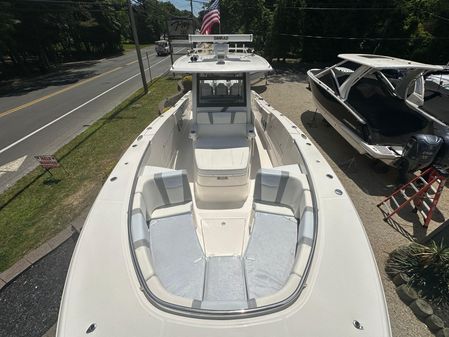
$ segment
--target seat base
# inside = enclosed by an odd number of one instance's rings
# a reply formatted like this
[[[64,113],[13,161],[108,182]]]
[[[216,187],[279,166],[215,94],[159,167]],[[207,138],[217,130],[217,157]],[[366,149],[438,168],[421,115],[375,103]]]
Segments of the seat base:
[[[249,179],[250,165],[251,143],[247,138],[241,137],[201,137],[194,144],[195,178],[195,195],[198,200],[208,202],[238,202],[246,200],[249,190]]]

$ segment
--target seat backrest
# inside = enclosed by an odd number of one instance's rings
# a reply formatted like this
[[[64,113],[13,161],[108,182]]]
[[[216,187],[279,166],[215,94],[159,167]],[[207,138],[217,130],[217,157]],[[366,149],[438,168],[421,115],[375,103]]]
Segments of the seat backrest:
[[[161,207],[178,205],[193,201],[191,194],[186,170],[175,170],[173,171],[166,171],[143,176],[140,177],[137,183],[136,190],[136,196],[134,200],[144,204],[146,211],[146,217],[149,219],[154,210]],[[138,196],[139,193],[141,197]]]
[[[242,94],[242,88],[243,88],[241,84],[239,83],[235,83],[231,85],[230,90],[230,95],[237,96]]]
[[[260,169],[256,175],[254,195],[254,202],[259,203],[263,203],[275,205],[285,206],[291,209],[296,218],[301,218],[302,214],[307,207],[312,207],[311,196],[307,179],[305,175],[301,173],[292,172],[274,169]]]
[[[222,112],[219,111],[215,112],[197,112],[197,131],[198,137],[205,136],[241,136],[245,137],[247,134],[247,117],[245,111],[240,111]]]
[[[209,96],[213,95],[213,87],[211,86],[207,83],[201,83],[200,86],[200,90],[201,96]]]
[[[240,124],[246,124],[247,122],[246,111],[241,111],[237,112],[197,112],[197,124],[205,125]]]
[[[216,87],[215,90],[215,94],[218,95],[228,95],[228,90],[227,86],[223,83],[219,83]]]

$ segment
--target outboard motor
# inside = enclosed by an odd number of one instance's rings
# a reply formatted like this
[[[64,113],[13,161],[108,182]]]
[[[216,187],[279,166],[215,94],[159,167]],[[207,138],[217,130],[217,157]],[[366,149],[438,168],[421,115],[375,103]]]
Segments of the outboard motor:
[[[433,163],[439,152],[443,144],[443,140],[440,136],[425,134],[417,134],[412,136],[404,148],[402,156],[408,164],[407,172],[412,172],[423,169],[429,167]]]
[[[402,184],[407,183],[407,173],[424,169],[432,165],[443,144],[443,140],[440,136],[425,134],[417,134],[412,136],[404,148],[401,160],[398,166],[399,172],[398,182]]]
[[[433,165],[436,169],[444,171],[448,171],[449,169],[449,130],[448,132],[440,136],[442,137],[443,143],[433,163]]]

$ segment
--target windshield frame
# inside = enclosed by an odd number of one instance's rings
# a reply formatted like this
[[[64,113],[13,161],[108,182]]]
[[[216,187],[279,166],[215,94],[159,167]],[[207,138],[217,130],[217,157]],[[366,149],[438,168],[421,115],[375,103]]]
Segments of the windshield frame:
[[[246,87],[247,79],[246,73],[225,73],[224,74],[210,73],[198,74],[196,82],[197,94],[197,107],[201,108],[206,107],[240,107],[244,108],[247,104],[247,91]],[[209,102],[204,102],[201,95],[200,84],[204,80],[212,80],[216,81],[225,80],[238,80],[242,81],[241,84],[242,91],[241,100],[237,101],[233,102],[230,100],[226,101],[228,102],[222,101],[220,103],[219,99]],[[231,95],[228,96],[231,97]]]

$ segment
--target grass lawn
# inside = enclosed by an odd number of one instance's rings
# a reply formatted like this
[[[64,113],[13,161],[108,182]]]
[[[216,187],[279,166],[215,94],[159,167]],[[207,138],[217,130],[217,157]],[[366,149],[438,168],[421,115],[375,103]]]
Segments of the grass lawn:
[[[132,43],[123,43],[122,45],[124,53],[125,52],[132,50],[135,50],[135,45]],[[150,44],[140,44],[140,47],[141,49],[147,47],[152,45]]]
[[[56,156],[69,174],[60,169],[53,169],[53,178],[39,167],[21,179],[12,187],[0,195],[0,272],[5,270],[30,251],[52,237],[67,226],[87,207],[93,202],[104,182],[123,153],[136,137],[158,114],[158,103],[177,92],[176,81],[169,77],[162,77],[150,86],[150,94],[144,96],[142,91],[137,92],[119,106],[99,120],[69,143],[56,152]]]

